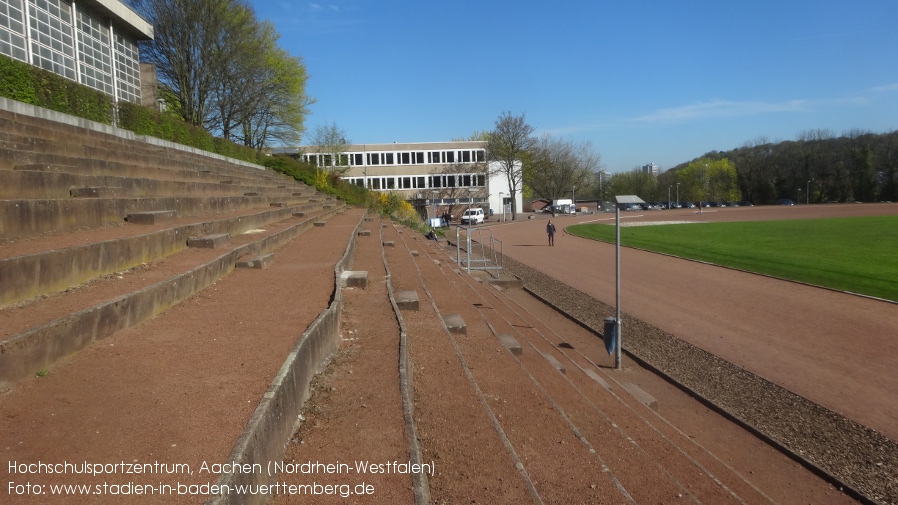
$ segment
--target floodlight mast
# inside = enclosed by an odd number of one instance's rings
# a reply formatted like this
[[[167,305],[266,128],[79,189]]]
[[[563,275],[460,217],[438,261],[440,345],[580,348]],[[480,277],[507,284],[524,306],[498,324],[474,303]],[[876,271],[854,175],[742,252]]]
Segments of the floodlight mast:
[[[634,195],[615,195],[616,204],[616,279],[616,310],[615,335],[616,339],[615,362],[615,369],[621,369],[622,335],[621,302],[620,304],[621,288],[621,261],[620,218],[620,204],[625,203],[645,203],[642,199]]]
[[[621,280],[621,265],[620,242],[620,207],[616,204],[616,309],[615,334],[616,338],[615,363],[615,369],[621,370],[621,357],[622,337],[621,332],[622,328],[621,319],[620,299],[621,287],[620,278]]]

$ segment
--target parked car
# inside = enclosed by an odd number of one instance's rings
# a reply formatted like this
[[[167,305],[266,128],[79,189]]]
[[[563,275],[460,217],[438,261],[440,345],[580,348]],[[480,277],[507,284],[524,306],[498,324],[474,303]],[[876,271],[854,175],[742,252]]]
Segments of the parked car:
[[[485,218],[484,213],[482,208],[472,208],[466,210],[461,217],[461,224],[482,224]]]
[[[642,206],[647,210],[662,210],[663,206],[660,202],[652,201],[651,202],[647,202]]]
[[[685,201],[680,203],[680,207],[683,208],[696,208],[696,204],[692,202],[688,201]]]
[[[778,201],[778,205],[786,205],[790,206],[795,204],[794,203],[792,200],[788,199],[781,199],[779,200]]]
[[[754,205],[751,202],[747,201],[741,201],[737,203],[739,204],[738,205],[742,207],[750,207]]]

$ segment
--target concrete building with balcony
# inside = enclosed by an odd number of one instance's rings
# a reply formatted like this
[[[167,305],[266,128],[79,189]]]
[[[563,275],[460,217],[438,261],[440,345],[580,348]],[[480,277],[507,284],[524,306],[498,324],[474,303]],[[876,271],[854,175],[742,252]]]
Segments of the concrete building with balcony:
[[[122,2],[118,0],[0,0],[0,54],[36,66],[112,96],[114,100],[141,103],[141,74],[137,42],[153,38],[153,27]]]

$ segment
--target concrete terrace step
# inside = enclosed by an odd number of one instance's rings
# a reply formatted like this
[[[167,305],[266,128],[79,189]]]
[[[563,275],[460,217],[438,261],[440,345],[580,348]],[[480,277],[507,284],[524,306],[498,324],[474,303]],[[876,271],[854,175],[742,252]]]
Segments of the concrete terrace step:
[[[222,183],[217,180],[222,177],[212,176],[208,177],[209,181],[180,181],[156,179],[141,177],[126,177],[102,175],[86,175],[58,171],[24,170],[17,167],[15,170],[0,170],[0,199],[59,199],[71,197],[91,197],[88,193],[78,194],[73,192],[90,188],[116,188],[115,194],[102,196],[129,197],[161,197],[172,196],[195,197],[224,196],[253,196],[286,197],[298,192],[308,196],[314,194],[313,190],[300,187],[277,187],[273,182],[266,186],[257,184],[262,181],[248,180],[239,185]]]
[[[511,434],[526,430],[514,428],[514,414],[502,409],[504,402],[515,403],[511,391],[502,392],[504,383],[516,384],[522,390],[535,381],[540,384],[542,393],[534,392],[537,398],[548,392],[556,408],[583,438],[568,446],[563,459],[569,472],[588,472],[574,461],[583,448],[597,451],[598,457],[581,459],[581,465],[595,466],[602,461],[609,467],[610,473],[636,502],[665,501],[690,495],[702,503],[727,503],[744,499],[751,504],[767,499],[741,475],[735,473],[717,458],[647,410],[646,405],[657,407],[644,391],[637,398],[623,391],[634,388],[628,382],[610,390],[585,372],[604,374],[601,365],[610,359],[602,354],[594,336],[588,334],[575,339],[569,335],[559,335],[546,325],[544,316],[536,316],[515,308],[498,290],[463,273],[459,276],[452,264],[442,266],[423,255],[417,258],[410,254],[411,247],[420,248],[420,244],[397,246],[398,251],[405,249],[405,255],[395,261],[416,261],[429,285],[455,286],[453,290],[432,289],[439,310],[461,314],[468,326],[468,337],[458,337],[458,344],[479,386],[488,398],[501,398],[503,402],[494,404],[514,447],[523,442]],[[537,483],[547,481],[540,473],[558,462],[534,458],[526,467]],[[510,334],[523,348],[520,354],[507,345]],[[552,435],[552,423],[539,431],[552,440],[562,435]],[[572,497],[542,496],[549,501],[570,502]],[[616,430],[599,429],[603,419],[618,426]],[[489,359],[499,348],[506,359]],[[600,500],[580,494],[577,501]],[[445,257],[439,248],[431,247],[430,252]],[[653,483],[648,488],[639,484],[647,481]],[[545,448],[547,455],[553,451],[550,446]],[[526,405],[532,404],[533,399],[521,402]],[[524,442],[532,449],[534,442]],[[616,384],[610,376],[607,382]]]
[[[266,227],[271,224],[288,220],[299,222],[293,213],[298,209],[304,209],[308,214],[307,220],[316,221],[323,212],[319,204],[307,204],[286,209],[274,208],[252,209],[239,212],[178,218],[149,225],[126,225],[105,230],[101,233],[93,231],[75,232],[60,236],[39,237],[23,243],[0,244],[0,276],[4,281],[0,307],[21,303],[37,296],[50,294],[72,288],[96,278],[132,268],[175,254],[186,249],[188,238],[215,233],[227,233],[234,237]]]
[[[344,252],[361,213],[336,217],[340,222],[329,230],[308,230],[314,241],[291,241],[274,251],[276,259],[269,269],[236,271],[203,293],[144,324],[115,335],[49,369],[47,376],[27,378],[2,397],[4,415],[0,417],[0,446],[7,447],[6,456],[16,461],[108,461],[182,463],[190,465],[195,475],[181,474],[132,475],[127,481],[139,484],[214,484],[219,471],[200,475],[197,471],[205,460],[209,465],[234,461],[235,448],[249,439],[255,449],[279,431],[271,426],[278,422],[290,426],[297,416],[290,411],[273,411],[280,419],[264,417],[262,405],[283,399],[273,387],[281,381],[286,382],[285,403],[301,401],[303,391],[301,382],[284,369],[288,358],[298,355],[296,369],[311,376],[307,362],[315,366],[325,357],[304,351],[327,348],[325,342],[307,338],[305,332],[327,306],[334,293],[334,266]],[[102,484],[103,480],[88,476],[36,476],[35,483]],[[244,439],[245,428],[261,417],[263,430]],[[67,498],[65,503],[97,503],[98,497]],[[198,503],[209,497],[196,496],[178,501]],[[282,449],[288,437],[271,442]],[[247,300],[259,301],[247,311]],[[120,502],[120,496],[102,503]],[[269,299],[274,291],[280,299]]]
[[[307,196],[276,197],[215,196],[211,197],[173,197],[126,198],[15,200],[0,200],[0,240],[9,240],[43,233],[121,225],[127,215],[144,212],[162,210],[174,210],[181,216],[186,216],[225,212],[233,210],[270,207],[272,203],[285,203],[289,205],[301,205],[310,202]]]
[[[340,210],[334,209],[307,219],[287,219],[271,225],[258,233],[237,235],[225,246],[215,249],[188,249],[155,261],[129,272],[118,272],[70,291],[34,301],[23,306],[0,309],[0,320],[4,321],[0,335],[0,382],[12,383],[50,365],[57,360],[98,340],[152,317],[212,284],[231,271],[239,260],[267,253],[291,240],[312,227],[312,219],[330,218]]]

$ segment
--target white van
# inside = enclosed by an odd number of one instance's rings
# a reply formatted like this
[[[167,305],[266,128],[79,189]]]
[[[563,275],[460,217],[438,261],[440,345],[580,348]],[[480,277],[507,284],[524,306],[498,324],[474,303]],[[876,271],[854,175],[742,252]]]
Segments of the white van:
[[[482,208],[470,208],[464,212],[464,213],[461,217],[461,224],[479,224],[483,223],[485,218],[484,213]]]

